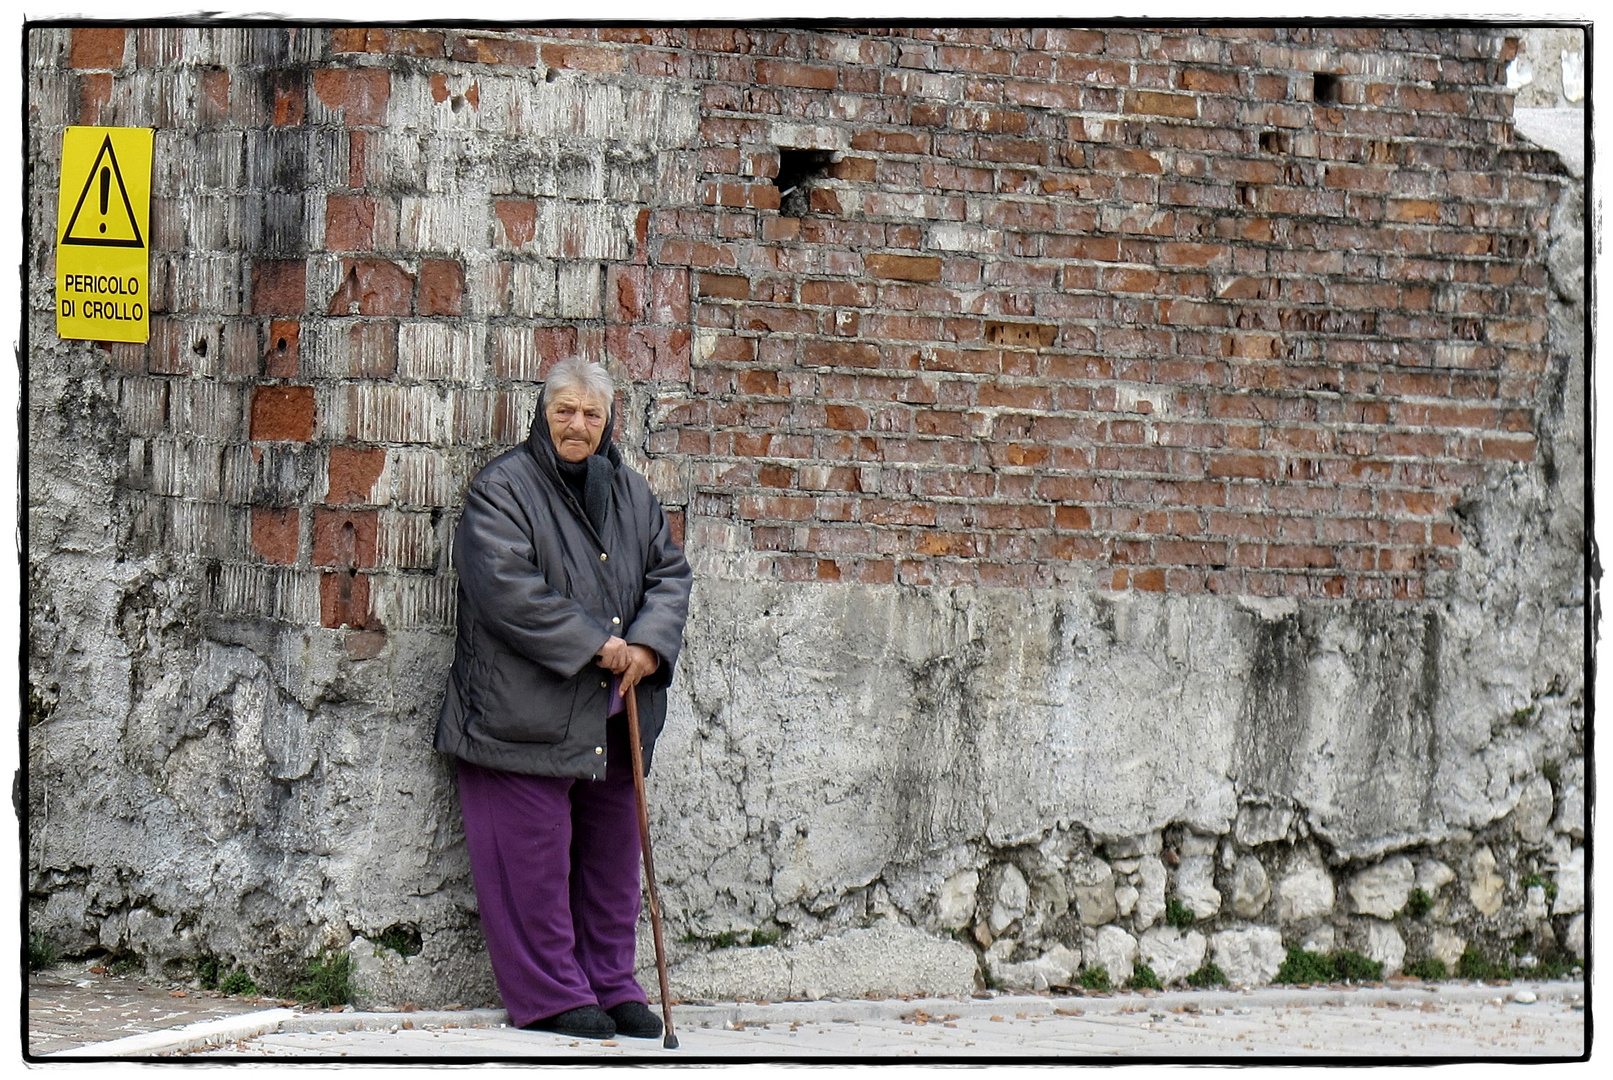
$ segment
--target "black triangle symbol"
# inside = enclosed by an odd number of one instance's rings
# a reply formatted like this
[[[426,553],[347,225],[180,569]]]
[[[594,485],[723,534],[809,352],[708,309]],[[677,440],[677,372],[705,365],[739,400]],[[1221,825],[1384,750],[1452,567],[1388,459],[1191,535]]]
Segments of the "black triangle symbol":
[[[75,245],[144,248],[144,244],[114,151],[111,137],[107,134],[92,165],[64,235],[60,243],[64,245]],[[75,236],[73,231],[85,202],[93,187],[103,159],[108,162],[126,213],[128,223],[134,234],[134,239],[110,239],[97,236],[87,237]]]

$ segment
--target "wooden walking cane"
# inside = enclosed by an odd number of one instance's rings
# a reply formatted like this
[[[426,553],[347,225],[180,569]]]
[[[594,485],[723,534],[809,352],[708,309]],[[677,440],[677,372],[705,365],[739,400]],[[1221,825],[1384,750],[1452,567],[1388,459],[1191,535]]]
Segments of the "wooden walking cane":
[[[648,890],[649,904],[665,1030],[663,1044],[666,1049],[678,1049],[678,1041],[674,1033],[671,1014],[669,985],[649,827],[648,807],[635,685],[625,693],[633,770],[643,861]]]

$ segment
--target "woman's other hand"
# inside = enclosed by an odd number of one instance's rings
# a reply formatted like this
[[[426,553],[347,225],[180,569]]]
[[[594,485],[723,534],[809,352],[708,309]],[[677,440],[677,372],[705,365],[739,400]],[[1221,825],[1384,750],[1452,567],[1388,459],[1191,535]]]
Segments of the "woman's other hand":
[[[622,690],[627,690],[643,678],[659,668],[659,657],[654,650],[642,645],[630,645],[620,638],[611,636],[597,657],[599,665],[622,677]]]
[[[619,637],[611,636],[602,648],[596,658],[598,664],[616,674],[623,674],[628,668],[632,659],[628,644]]]
[[[659,657],[653,650],[645,646],[635,644],[626,646],[631,659],[627,668],[622,674],[622,688],[625,693],[644,677],[656,671],[659,665]]]

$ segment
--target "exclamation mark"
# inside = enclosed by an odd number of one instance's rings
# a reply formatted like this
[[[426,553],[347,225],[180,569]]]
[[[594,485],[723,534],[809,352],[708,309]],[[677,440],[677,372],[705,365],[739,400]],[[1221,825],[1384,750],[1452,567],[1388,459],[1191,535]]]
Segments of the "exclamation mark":
[[[101,233],[106,233],[106,225],[105,220],[108,210],[111,177],[109,167],[103,166],[100,171],[100,214],[103,219],[98,228]]]

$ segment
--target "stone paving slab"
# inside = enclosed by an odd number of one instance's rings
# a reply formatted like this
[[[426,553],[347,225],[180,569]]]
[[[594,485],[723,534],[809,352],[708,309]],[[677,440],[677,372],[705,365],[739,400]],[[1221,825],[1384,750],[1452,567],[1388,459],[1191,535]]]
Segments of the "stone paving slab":
[[[267,1014],[235,1018],[241,1028],[233,1036],[176,1030],[170,1050],[157,1051],[149,1040],[102,1045],[79,1052],[109,1056],[178,1055],[213,1058],[391,1058],[637,1060],[677,1061],[750,1059],[1011,1058],[1134,1057],[1231,1060],[1358,1057],[1409,1058],[1577,1057],[1583,1052],[1585,1024],[1581,983],[1507,985],[1419,984],[1379,987],[1198,991],[1083,997],[1002,996],[993,998],[743,1003],[674,1006],[680,1049],[666,1051],[658,1040],[584,1040],[509,1028],[501,1011],[294,1014],[265,1029]]]

